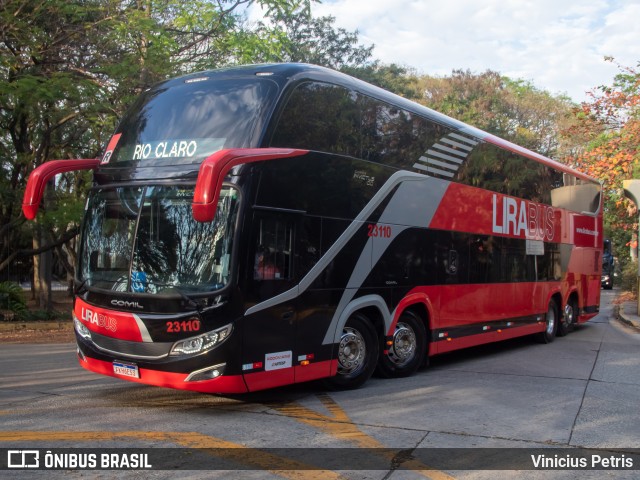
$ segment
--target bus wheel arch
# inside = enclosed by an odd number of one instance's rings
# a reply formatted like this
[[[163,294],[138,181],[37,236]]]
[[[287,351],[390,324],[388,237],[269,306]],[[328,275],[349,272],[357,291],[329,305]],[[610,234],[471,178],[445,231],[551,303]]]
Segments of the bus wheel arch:
[[[384,340],[377,368],[377,373],[386,378],[410,376],[422,366],[426,365],[428,361],[428,319],[426,307],[418,303],[410,306],[401,313],[395,326],[395,330],[388,341]]]

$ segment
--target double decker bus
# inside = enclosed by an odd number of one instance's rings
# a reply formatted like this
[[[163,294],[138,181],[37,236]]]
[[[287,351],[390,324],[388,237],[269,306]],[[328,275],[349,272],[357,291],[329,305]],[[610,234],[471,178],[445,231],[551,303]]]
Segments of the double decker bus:
[[[363,384],[376,369],[384,377],[410,376],[433,355],[523,335],[534,335],[547,343],[597,314],[599,308],[603,237],[600,183],[564,165],[366,83],[328,69],[301,63],[239,67],[197,73],[162,82],[142,94],[123,118],[99,159],[50,161],[35,170],[29,180],[23,205],[25,216],[35,218],[46,182],[58,172],[93,169],[93,186],[88,197],[79,246],[73,313],[79,363],[89,371],[152,385],[215,393],[240,393],[323,378],[334,387],[354,388]]]

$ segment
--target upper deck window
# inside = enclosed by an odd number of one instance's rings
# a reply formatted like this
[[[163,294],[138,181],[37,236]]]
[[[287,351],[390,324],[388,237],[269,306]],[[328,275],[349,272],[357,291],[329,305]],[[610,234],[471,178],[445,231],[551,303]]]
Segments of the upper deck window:
[[[259,134],[276,96],[278,86],[272,81],[256,77],[215,80],[204,77],[203,81],[163,84],[155,87],[140,96],[123,119],[116,132],[117,144],[109,147],[114,150],[103,160],[103,164],[122,166],[133,163],[146,166],[198,163],[216,151],[225,148],[245,148],[257,146]]]
[[[294,148],[301,148],[325,152],[359,157],[361,153],[361,110],[356,93],[344,87],[318,82],[306,82],[296,87],[288,101],[278,123],[277,127],[270,144],[275,147]]]

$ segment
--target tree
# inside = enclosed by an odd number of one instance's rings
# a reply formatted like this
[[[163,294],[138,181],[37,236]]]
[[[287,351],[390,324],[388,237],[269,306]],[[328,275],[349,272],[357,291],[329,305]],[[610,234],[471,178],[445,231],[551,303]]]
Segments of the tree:
[[[437,77],[423,76],[417,81],[423,97],[418,101],[427,106],[464,122],[547,156],[559,158],[574,150],[576,146],[569,137],[561,137],[560,133],[568,128],[573,119],[572,114],[573,103],[567,98],[562,96],[554,96],[545,91],[536,88],[528,82],[521,80],[512,80],[496,72],[488,70],[480,74],[475,74],[467,70],[454,70],[449,77]]]
[[[395,64],[383,64],[378,61],[374,61],[363,66],[357,67],[344,67],[342,71],[355,77],[392,92],[404,97],[415,101],[421,98],[418,82],[418,78],[415,73],[408,68]]]
[[[170,76],[203,66],[212,67],[236,61],[239,41],[249,35],[241,9],[254,2],[250,0],[230,0],[181,2],[177,0],[50,0],[43,2],[32,0],[3,0],[0,12],[0,198],[0,272],[17,257],[40,253],[56,248],[62,264],[69,269],[73,264],[72,249],[62,248],[77,234],[83,196],[87,187],[87,174],[67,174],[50,188],[50,195],[61,197],[58,202],[49,202],[36,223],[25,224],[19,209],[27,177],[34,168],[52,158],[96,157],[114,128],[117,120],[134,96],[151,84]],[[257,0],[271,15],[281,15],[309,5],[311,0]],[[47,307],[47,298],[41,296],[41,306]]]
[[[631,233],[637,231],[636,224],[637,214],[622,195],[622,180],[640,177],[640,71],[636,68],[619,66],[620,72],[615,78],[612,86],[601,86],[589,93],[591,100],[582,104],[581,108],[575,110],[576,125],[568,131],[566,135],[574,135],[585,140],[586,146],[584,151],[566,159],[579,169],[603,182],[605,193],[605,233],[614,240],[617,254],[624,263],[628,259],[626,243],[630,241]]]
[[[72,237],[77,230],[77,222],[61,223],[52,227],[49,220],[36,225],[25,226],[20,210],[21,198],[25,180],[31,170],[48,159],[97,154],[97,143],[88,141],[87,134],[94,127],[96,102],[89,103],[88,99],[100,99],[100,89],[95,77],[87,74],[94,66],[93,61],[87,54],[87,35],[94,35],[95,29],[86,28],[92,26],[98,27],[102,14],[95,4],[88,3],[72,8],[65,2],[26,2],[10,1],[4,3],[0,18],[1,45],[0,52],[0,158],[3,173],[2,206],[0,213],[0,270],[23,251],[18,248],[31,232],[33,250],[38,253],[48,243],[48,248]]]
[[[357,68],[367,64],[371,59],[373,46],[363,46],[359,44],[358,33],[335,27],[335,16],[313,17],[308,4],[290,11],[281,10],[257,23],[250,32],[245,32],[245,37],[239,47],[237,58],[243,63],[247,61],[272,62],[297,62],[314,64],[340,70],[350,67]]]

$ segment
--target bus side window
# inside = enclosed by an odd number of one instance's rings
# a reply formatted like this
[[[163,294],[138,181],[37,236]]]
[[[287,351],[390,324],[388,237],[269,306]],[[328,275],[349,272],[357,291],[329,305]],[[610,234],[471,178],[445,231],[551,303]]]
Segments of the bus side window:
[[[341,86],[319,82],[307,82],[297,86],[288,99],[270,143],[272,147],[300,148],[354,156],[360,156],[361,138],[361,114],[356,95],[353,91]]]
[[[256,250],[254,264],[254,273],[253,278],[256,280],[291,280],[293,272],[293,226],[292,222],[273,216],[266,216],[258,218],[259,226],[256,239]]]

